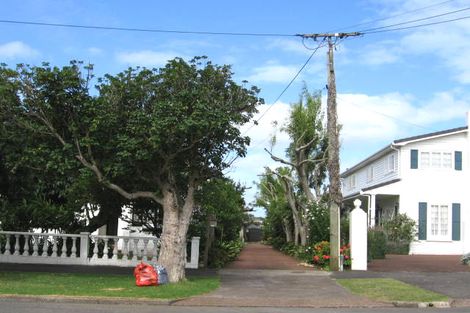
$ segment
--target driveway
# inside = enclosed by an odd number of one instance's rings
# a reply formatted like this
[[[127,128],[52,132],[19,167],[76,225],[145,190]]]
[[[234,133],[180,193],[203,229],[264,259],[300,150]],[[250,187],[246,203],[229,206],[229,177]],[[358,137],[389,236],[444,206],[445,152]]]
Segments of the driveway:
[[[225,269],[219,271],[221,279],[221,287],[212,293],[183,300],[173,305],[198,306],[235,306],[258,307],[378,307],[390,306],[388,304],[372,301],[364,297],[353,295],[337,284],[331,277],[329,272],[316,271],[311,268],[300,265],[299,261],[276,250],[269,246],[257,243],[249,243],[245,247],[239,257]]]

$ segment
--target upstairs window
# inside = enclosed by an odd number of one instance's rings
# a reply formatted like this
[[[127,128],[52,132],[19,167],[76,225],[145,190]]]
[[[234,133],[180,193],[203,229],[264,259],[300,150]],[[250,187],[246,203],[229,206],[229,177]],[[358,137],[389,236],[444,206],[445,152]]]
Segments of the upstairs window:
[[[420,167],[424,169],[430,168],[437,169],[452,169],[453,164],[452,159],[452,152],[439,152],[435,151],[431,152],[427,151],[420,151]]]
[[[387,166],[388,172],[395,172],[396,168],[395,167],[395,154],[392,154],[388,156],[387,161]]]
[[[373,180],[374,176],[374,170],[373,166],[369,166],[371,167],[368,167],[367,172],[367,181],[370,182]]]
[[[430,153],[428,152],[421,152],[420,155],[421,164],[421,168],[425,169],[430,167]]]
[[[356,175],[354,174],[350,176],[349,179],[349,187],[350,189],[354,189],[356,186]]]

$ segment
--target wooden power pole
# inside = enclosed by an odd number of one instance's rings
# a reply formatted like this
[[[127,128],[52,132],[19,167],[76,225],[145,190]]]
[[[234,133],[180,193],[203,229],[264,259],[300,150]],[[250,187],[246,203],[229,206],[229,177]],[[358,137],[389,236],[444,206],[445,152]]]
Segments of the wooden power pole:
[[[327,108],[327,124],[328,146],[328,158],[327,167],[329,175],[329,191],[330,201],[329,205],[330,217],[330,270],[337,272],[340,268],[340,207],[342,202],[342,198],[340,182],[339,159],[339,129],[337,121],[336,87],[334,65],[334,49],[336,40],[348,37],[362,35],[359,33],[356,32],[352,33],[318,34],[312,34],[300,35],[304,38],[314,38],[312,39],[322,38],[328,42],[328,85]]]

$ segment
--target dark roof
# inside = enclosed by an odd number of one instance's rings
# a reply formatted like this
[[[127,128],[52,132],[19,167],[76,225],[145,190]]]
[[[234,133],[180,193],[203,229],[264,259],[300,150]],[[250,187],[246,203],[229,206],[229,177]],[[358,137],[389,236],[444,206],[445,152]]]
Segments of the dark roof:
[[[394,141],[393,144],[396,144],[404,142],[418,140],[436,136],[448,134],[461,131],[468,129],[467,125],[466,127],[461,127],[440,131],[426,134],[399,139]]]

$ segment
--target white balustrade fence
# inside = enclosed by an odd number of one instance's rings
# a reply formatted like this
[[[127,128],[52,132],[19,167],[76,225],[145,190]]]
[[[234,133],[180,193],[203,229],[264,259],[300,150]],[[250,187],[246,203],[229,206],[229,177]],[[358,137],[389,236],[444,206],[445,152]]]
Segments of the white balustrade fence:
[[[121,236],[111,236],[93,235],[89,233],[71,234],[61,234],[0,231],[0,263],[21,263],[44,264],[90,265],[119,266],[124,267],[137,265],[140,261],[157,262],[160,243],[159,238],[155,237]],[[189,245],[189,259],[186,263],[186,268],[198,268],[200,237],[193,237]]]

